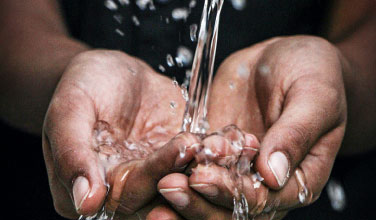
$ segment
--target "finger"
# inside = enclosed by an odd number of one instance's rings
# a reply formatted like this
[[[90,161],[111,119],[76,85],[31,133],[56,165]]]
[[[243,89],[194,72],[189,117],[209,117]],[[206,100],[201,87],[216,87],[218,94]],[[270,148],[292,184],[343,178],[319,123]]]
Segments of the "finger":
[[[85,95],[76,90],[69,92],[74,94],[64,94],[68,97],[75,97],[73,101],[60,98],[54,98],[49,108],[47,119],[46,117],[44,128],[46,140],[45,151],[49,151],[52,156],[48,162],[49,172],[52,172],[66,189],[72,197],[75,208],[79,214],[86,215],[94,215],[100,207],[105,197],[107,190],[104,183],[104,174],[99,162],[92,147],[92,139],[93,127],[95,123],[95,114],[92,107],[92,104]],[[53,188],[58,188],[56,181],[50,182]],[[55,198],[61,195],[54,195]],[[57,192],[53,189],[52,192]]]
[[[178,213],[187,219],[197,220],[206,219],[231,219],[232,214],[232,210],[227,210],[216,206],[210,203],[200,196],[195,192],[188,186],[188,177],[183,174],[176,173],[165,176],[158,184],[159,191],[170,203]]]
[[[61,182],[55,172],[55,168],[53,159],[51,151],[51,147],[48,140],[43,131],[42,138],[42,142],[44,158],[46,165],[48,176],[51,193],[53,195],[53,201],[54,207],[57,213],[62,216],[69,219],[76,219],[79,217],[73,204],[71,198],[67,189]]]
[[[238,158],[232,155],[239,147],[229,145],[236,145],[231,143],[239,140],[243,140],[243,138],[238,136],[233,136],[234,132],[228,132],[228,131],[221,134],[228,134],[223,136],[215,135],[210,136],[203,141],[204,149],[197,155],[200,155],[207,148],[209,148],[213,155],[212,160],[222,167],[211,164],[206,164],[206,166],[200,165],[195,169],[189,179],[190,186],[209,200],[215,204],[229,208],[233,207],[234,188],[235,186],[233,180],[228,171],[229,165],[236,166],[237,172],[242,175],[250,176],[252,161],[259,149],[259,143],[257,139],[254,135],[246,133],[244,134],[244,141],[241,141],[240,145],[243,145],[240,157]],[[247,181],[248,185],[244,188],[251,189],[252,185],[249,180]],[[236,131],[229,126],[223,130],[229,130]]]
[[[214,164],[210,164],[206,165],[199,164],[195,169],[194,167],[192,174],[189,178],[189,186],[202,196],[212,203],[229,209],[233,208],[234,185],[230,176],[228,172],[227,168],[221,167]]]
[[[161,205],[156,207],[147,215],[146,220],[183,220],[176,212],[166,205]]]
[[[262,179],[255,173],[249,173],[241,176],[242,179],[237,182],[232,178],[228,169],[211,164],[206,166],[200,165],[195,169],[193,173],[189,178],[190,187],[199,193],[212,203],[231,209],[233,208],[233,198],[236,196],[235,187],[242,192],[247,200],[250,214],[255,215],[261,213],[265,206],[269,190],[261,183]],[[238,184],[240,181],[241,185]]]
[[[341,139],[334,137],[339,136],[343,133],[343,128],[338,128],[334,129],[320,139],[314,146],[311,151],[301,163],[295,170],[283,188],[277,191],[270,190],[263,183],[263,178],[257,174],[242,175],[243,190],[242,191],[248,201],[249,213],[252,215],[257,215],[274,211],[284,211],[308,205],[315,201],[319,196],[329,177],[336,153],[335,147],[340,143]],[[227,169],[212,164],[207,166],[200,165],[195,169],[189,180],[190,186],[202,195],[208,200],[215,204],[230,208],[232,199],[235,194],[233,189],[234,185]]]
[[[194,135],[189,133],[181,133],[174,138],[144,161],[136,161],[133,163],[125,163],[117,167],[112,174],[110,178],[110,184],[112,187],[109,194],[111,199],[109,201],[106,205],[109,209],[114,211],[117,210],[120,212],[127,214],[131,214],[147,203],[157,195],[157,184],[160,179],[166,175],[173,172],[182,172],[184,169],[193,158],[195,153],[200,146],[198,138]]]
[[[334,160],[337,151],[335,147],[341,143],[341,138],[337,138],[343,134],[343,127],[339,127],[332,130],[321,138],[318,141],[311,150],[311,151],[296,169],[292,173],[291,177],[283,188],[278,191],[270,191],[267,206],[271,204],[276,204],[278,201],[278,210],[286,210],[309,205],[318,199],[323,188],[328,180]]]
[[[259,143],[257,139],[254,135],[242,132],[237,128],[231,125],[225,127],[221,132],[217,132],[205,138],[203,141],[204,148],[197,154],[195,158],[198,163],[206,163],[213,162],[221,166],[229,167],[231,163],[237,162],[244,163],[248,163],[245,165],[249,168],[248,162],[252,160],[256,156],[259,147]]]
[[[222,166],[227,166],[230,162],[234,160],[240,155],[241,151],[241,150],[236,148],[231,145],[230,140],[229,140],[222,136],[214,134],[215,135],[211,135],[203,140],[203,143],[204,147],[196,156],[196,162],[205,164],[214,162]]]
[[[284,186],[288,179],[289,175],[302,160],[318,138],[334,127],[344,122],[343,114],[339,110],[344,101],[340,99],[338,91],[323,84],[319,85],[311,83],[311,78],[303,78],[295,81],[286,95],[283,108],[283,112],[268,130],[261,144],[260,154],[255,163],[256,169],[265,179],[265,183],[270,187],[274,189],[278,189]]]
[[[125,219],[130,220],[137,220],[141,219],[152,220],[160,220],[158,219],[165,220],[180,220],[182,219],[167,203],[165,199],[160,196],[139,210],[137,210],[134,214],[130,215],[126,215],[123,213],[117,212],[115,216],[114,215],[114,220],[121,220]]]

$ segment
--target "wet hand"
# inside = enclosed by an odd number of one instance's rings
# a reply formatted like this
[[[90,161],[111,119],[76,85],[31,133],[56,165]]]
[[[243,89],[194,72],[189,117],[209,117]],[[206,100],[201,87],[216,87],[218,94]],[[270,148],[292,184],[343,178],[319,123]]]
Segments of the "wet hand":
[[[233,180],[230,176],[227,168],[231,166],[231,163],[237,161],[244,164],[244,170],[239,172],[250,173],[249,161],[250,163],[258,152],[259,144],[255,136],[248,134],[243,135],[241,131],[233,126],[227,126],[226,128],[207,137],[201,143],[204,147],[195,156],[198,167],[193,168],[193,174],[189,177],[180,173],[176,173],[170,174],[159,181],[158,188],[160,193],[180,214],[187,219],[231,219],[232,214],[233,196],[229,191],[234,189]],[[238,141],[239,146],[230,144],[232,141]],[[241,145],[242,149],[237,148]]]
[[[263,178],[261,190],[255,190],[252,186],[243,190],[257,192],[249,194],[247,199],[251,205],[258,201],[257,193],[265,191],[265,199],[259,208],[259,212],[273,214],[275,209],[281,219],[288,210],[310,204],[318,198],[329,177],[333,164],[344,134],[346,121],[346,101],[342,76],[343,66],[343,58],[337,49],[325,40],[318,38],[306,36],[298,36],[283,38],[275,38],[240,51],[232,55],[221,65],[214,82],[209,110],[209,120],[213,129],[220,128],[229,124],[235,124],[244,131],[255,135],[260,141],[260,151],[254,162],[254,170],[259,173]],[[302,185],[306,187],[307,191],[302,192]],[[232,100],[230,105],[227,100]]]
[[[183,158],[179,156],[180,148],[194,145],[199,140],[192,134],[179,134],[185,102],[182,97],[180,88],[173,85],[171,80],[156,73],[142,61],[119,52],[98,50],[84,53],[73,59],[63,75],[52,99],[45,119],[43,131],[43,143],[44,155],[49,177],[50,186],[56,210],[62,215],[68,218],[76,218],[80,215],[94,215],[104,203],[107,192],[106,183],[110,185],[110,189],[106,207],[110,209],[118,209],[118,213],[125,215],[130,215],[148,205],[148,212],[160,214],[167,208],[156,203],[154,212],[149,203],[156,198],[158,181],[164,176],[172,172],[181,172],[183,168],[193,157],[192,150],[188,150]],[[136,149],[143,147],[141,151]]]
[[[336,155],[340,147],[344,133],[346,121],[346,104],[342,73],[342,57],[336,48],[323,39],[306,36],[290,37],[272,39],[235,53],[223,62],[214,80],[209,107],[209,120],[212,131],[234,123],[245,133],[253,134],[260,142],[258,155],[255,159],[252,169],[254,173],[244,177],[244,192],[249,205],[250,214],[260,219],[274,217],[273,219],[282,219],[289,210],[310,204],[318,198],[329,177]],[[226,218],[231,218],[233,191],[225,182],[229,172],[219,164],[208,166],[198,166],[192,176],[188,177],[180,176],[185,182],[185,187],[194,186],[185,190],[207,204],[215,210],[219,210],[223,213],[227,212]],[[188,213],[199,213],[196,219],[204,219],[213,212],[201,209],[202,205],[197,207],[196,212],[192,210]],[[254,186],[254,175],[257,171],[261,175],[262,184]],[[215,178],[207,180],[207,174]],[[208,139],[206,147],[210,147]],[[192,198],[191,202],[199,201]],[[221,146],[218,142],[216,148]]]

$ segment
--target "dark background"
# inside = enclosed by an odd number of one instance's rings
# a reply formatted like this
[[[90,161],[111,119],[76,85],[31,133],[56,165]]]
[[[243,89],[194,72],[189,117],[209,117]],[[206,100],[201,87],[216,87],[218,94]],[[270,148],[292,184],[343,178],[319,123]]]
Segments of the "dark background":
[[[125,8],[120,13],[125,15],[125,22],[121,25],[116,24],[112,17],[114,13],[105,9],[103,5],[103,0],[61,0],[64,14],[72,36],[85,42],[95,48],[106,48],[122,50],[139,57],[157,69],[158,64],[165,63],[165,55],[170,52],[173,56],[178,45],[182,44],[194,50],[195,43],[189,41],[189,24],[197,23],[201,12],[200,8],[192,12],[186,25],[176,22],[166,25],[160,22],[160,15],[145,12],[141,13],[133,8]],[[216,64],[218,65],[229,53],[274,36],[298,34],[317,34],[326,6],[325,1],[315,0],[249,0],[253,7],[246,11],[234,11],[226,0],[223,13],[226,14],[221,21]],[[0,130],[1,146],[5,161],[5,173],[2,177],[5,195],[3,213],[10,213],[12,217],[6,219],[49,220],[56,220],[63,219],[55,213],[49,189],[47,176],[42,151],[41,138],[21,132],[0,122]],[[344,188],[347,202],[345,210],[341,212],[337,212],[332,209],[325,189],[317,202],[308,207],[299,209],[291,212],[286,219],[306,220],[315,219],[368,220],[375,219],[374,208],[376,193],[376,152],[372,152],[357,157],[337,159],[331,176],[341,183]],[[186,1],[174,1],[168,5],[158,5],[161,15],[167,15],[171,14],[171,9],[184,5]],[[176,68],[167,68],[167,75],[175,75],[181,83],[185,71]],[[141,22],[140,27],[136,27],[129,23],[132,13],[138,16]],[[125,32],[126,36],[122,38],[113,31],[118,28]]]

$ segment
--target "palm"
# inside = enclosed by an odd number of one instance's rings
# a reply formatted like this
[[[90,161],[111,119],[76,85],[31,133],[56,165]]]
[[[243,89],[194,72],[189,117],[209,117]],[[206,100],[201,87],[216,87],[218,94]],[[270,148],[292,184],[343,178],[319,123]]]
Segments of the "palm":
[[[180,88],[174,85],[171,80],[156,73],[149,67],[140,61],[121,53],[100,51],[87,57],[83,56],[74,61],[63,76],[53,98],[47,115],[44,129],[47,137],[45,149],[45,154],[47,166],[52,173],[54,169],[54,162],[64,160],[63,164],[68,160],[75,164],[84,154],[91,164],[100,171],[104,170],[106,178],[98,181],[103,183],[108,181],[112,186],[116,185],[124,189],[124,183],[118,181],[117,176],[124,175],[124,167],[130,168],[143,166],[139,159],[144,159],[152,152],[163,146],[180,131],[185,103],[181,94]],[[146,187],[139,187],[134,194],[139,195],[146,200],[132,203],[133,207],[127,207],[129,212],[135,211],[156,195],[156,186]],[[68,208],[70,202],[69,195],[63,196],[61,184],[55,174],[49,174],[52,192],[60,195],[57,202]],[[60,151],[70,151],[64,148],[68,145],[83,145],[72,158],[65,158],[64,154],[60,156]],[[56,131],[65,129],[70,140],[61,140],[55,141],[57,135]],[[70,167],[58,167],[65,171],[59,171],[58,177],[71,174],[64,174]],[[62,116],[66,118],[78,120],[68,124],[61,120]],[[121,191],[113,192],[118,201],[123,196]],[[89,204],[89,213],[95,210],[95,206]],[[103,185],[99,194],[103,194]],[[94,204],[100,204],[100,201],[94,201]],[[73,217],[74,208],[70,211]],[[66,144],[70,141],[77,143]],[[141,178],[135,182],[136,186]]]

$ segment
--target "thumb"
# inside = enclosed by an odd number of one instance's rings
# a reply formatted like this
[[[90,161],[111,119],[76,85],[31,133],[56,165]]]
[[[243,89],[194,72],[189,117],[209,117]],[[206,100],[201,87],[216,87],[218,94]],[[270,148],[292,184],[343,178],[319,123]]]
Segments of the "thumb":
[[[117,210],[124,214],[132,214],[154,198],[157,193],[157,185],[160,179],[173,172],[182,171],[194,157],[195,152],[198,150],[199,144],[199,140],[195,135],[188,133],[181,133],[172,139],[164,146],[149,156],[146,160],[142,161],[129,162],[118,166],[114,171],[110,178],[111,189],[109,195],[109,200],[106,205],[107,209],[113,211]]]
[[[331,129],[340,124],[345,119],[341,116],[340,105],[344,102],[339,98],[339,94],[335,89],[324,86],[319,86],[308,79],[303,78],[294,82],[285,97],[283,109],[279,118],[275,121],[267,132],[261,143],[260,153],[255,163],[255,169],[265,178],[264,183],[273,189],[279,189],[285,185],[290,175],[305,157],[315,143],[326,133]]]
[[[49,160],[46,159],[47,167],[49,174],[51,190],[55,201],[55,206],[70,203],[67,201],[68,196],[64,196],[64,199],[60,198],[61,189],[66,189],[70,196],[78,214],[87,216],[95,214],[100,208],[105,198],[107,190],[104,181],[104,174],[96,155],[92,148],[92,138],[93,126],[95,123],[95,114],[92,108],[90,101],[82,96],[76,95],[74,101],[77,105],[73,103],[59,103],[67,99],[54,99],[49,108],[44,125],[44,148],[47,153],[51,155]],[[55,207],[58,209],[64,209],[64,207]],[[51,181],[55,179],[59,181]]]

